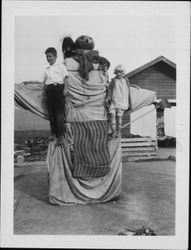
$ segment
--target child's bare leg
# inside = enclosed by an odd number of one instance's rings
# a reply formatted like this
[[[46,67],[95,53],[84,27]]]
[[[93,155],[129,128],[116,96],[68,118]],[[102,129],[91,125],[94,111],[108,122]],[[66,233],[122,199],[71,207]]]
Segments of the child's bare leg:
[[[122,120],[123,110],[118,110],[117,113],[117,132],[116,136],[119,137],[121,136]]]
[[[121,136],[121,132],[122,122],[122,117],[118,116],[117,117],[117,130],[116,128],[117,132],[116,136],[118,137]]]
[[[112,137],[115,137],[116,129],[116,119],[115,110],[112,110],[110,113],[110,126],[112,133]]]

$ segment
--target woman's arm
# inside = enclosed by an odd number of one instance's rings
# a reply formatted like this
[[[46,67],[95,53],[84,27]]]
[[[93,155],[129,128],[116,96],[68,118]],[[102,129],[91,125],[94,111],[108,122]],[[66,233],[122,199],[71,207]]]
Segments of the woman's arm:
[[[109,85],[108,92],[108,99],[111,100],[112,100],[113,92],[115,83],[115,79],[113,78],[110,83]]]
[[[64,84],[63,95],[66,96],[68,95],[68,81],[69,77],[67,75],[64,79]]]
[[[107,88],[107,91],[105,100],[105,104],[106,108],[109,108],[111,104],[113,92],[115,81],[116,80],[112,79]]]

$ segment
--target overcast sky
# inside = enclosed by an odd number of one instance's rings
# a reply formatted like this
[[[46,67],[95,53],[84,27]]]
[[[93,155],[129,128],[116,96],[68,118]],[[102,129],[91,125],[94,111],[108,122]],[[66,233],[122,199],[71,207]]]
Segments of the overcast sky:
[[[111,65],[109,72],[111,78],[113,75],[113,68],[118,64],[124,64],[128,72],[162,55],[176,63],[176,20],[174,16],[163,14],[159,10],[158,16],[150,15],[140,15],[140,12],[129,16],[128,12],[129,4],[123,4],[116,6],[111,4],[105,15],[103,15],[103,6],[100,2],[96,9],[95,16],[92,12],[91,3],[87,4],[85,13],[80,14],[81,3],[78,8],[74,9],[72,14],[68,13],[62,4],[63,11],[63,15],[58,14],[58,16],[45,15],[46,8],[43,9],[43,16],[27,15],[29,16],[15,16],[15,83],[28,80],[39,80],[42,72],[47,64],[44,52],[48,46],[55,47],[58,51],[58,61],[62,61],[61,46],[61,37],[69,33],[74,40],[80,35],[88,35],[92,36],[95,42],[95,49],[99,51],[101,55],[105,57],[110,61]]]

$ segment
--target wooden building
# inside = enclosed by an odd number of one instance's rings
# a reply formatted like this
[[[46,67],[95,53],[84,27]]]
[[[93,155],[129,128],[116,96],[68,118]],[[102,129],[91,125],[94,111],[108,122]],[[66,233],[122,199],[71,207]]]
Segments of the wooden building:
[[[159,57],[140,67],[130,72],[126,75],[129,79],[131,84],[135,84],[140,87],[143,88],[151,90],[156,92],[157,98],[158,99],[160,99],[166,97],[168,100],[173,101],[176,99],[176,64],[175,64],[169,60],[162,56]]]
[[[153,60],[134,70],[126,74],[126,76],[129,80],[131,84],[135,84],[141,88],[151,90],[156,92],[157,100],[160,100],[159,101],[164,98],[167,98],[170,103],[174,106],[176,105],[176,64],[172,62],[166,58],[162,56],[160,56]],[[122,136],[125,137],[129,134],[130,130],[130,126],[128,126],[122,130]],[[126,112],[123,117],[123,124],[124,124],[130,121],[130,118],[127,112]]]

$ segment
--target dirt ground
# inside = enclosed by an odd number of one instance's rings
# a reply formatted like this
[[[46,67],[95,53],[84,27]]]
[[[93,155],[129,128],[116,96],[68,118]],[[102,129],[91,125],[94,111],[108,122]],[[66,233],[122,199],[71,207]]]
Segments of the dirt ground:
[[[131,229],[140,229],[142,226],[149,227],[158,235],[175,235],[175,172],[176,162],[173,160],[156,160],[158,161],[130,162],[123,162],[122,192],[119,200],[115,202],[110,202],[102,204],[86,205],[64,206],[50,205],[48,202],[48,193],[47,170],[45,162],[33,162],[15,167],[15,194],[14,198],[15,202],[14,215],[14,234],[25,235],[25,234],[34,235],[118,235],[125,227]],[[175,148],[167,149],[160,149],[160,154],[161,158],[171,155],[175,156]]]

